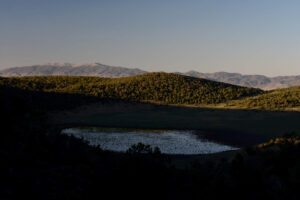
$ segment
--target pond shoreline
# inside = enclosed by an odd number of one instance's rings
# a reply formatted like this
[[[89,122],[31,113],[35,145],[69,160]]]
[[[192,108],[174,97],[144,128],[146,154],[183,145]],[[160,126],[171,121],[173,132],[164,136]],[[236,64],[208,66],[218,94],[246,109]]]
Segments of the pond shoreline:
[[[63,124],[54,124],[50,126],[54,128],[59,132],[60,132],[64,129],[75,127],[97,127],[107,129],[113,129],[113,128],[117,129],[140,130],[164,131],[176,130],[181,131],[193,131],[195,135],[198,135],[201,139],[205,139],[216,143],[235,147],[240,148],[244,148],[250,146],[256,145],[266,141],[266,139],[252,134],[242,133],[233,131],[225,130],[205,130],[177,129],[152,129],[148,127],[142,128],[137,128],[126,126],[128,127],[120,126],[111,127],[109,126],[99,126],[99,124],[81,123],[67,123]]]
[[[123,129],[110,128],[96,127],[71,127],[73,128],[63,129],[61,133],[67,135],[71,136],[72,135],[78,138],[82,138],[87,141],[90,145],[95,146],[100,146],[104,150],[109,150],[119,152],[125,152],[134,145],[141,143],[149,145],[153,148],[158,147],[162,153],[169,154],[208,154],[220,152],[237,149],[238,148],[218,143],[199,137],[199,135],[195,134],[194,135],[195,131],[185,130],[165,130]]]

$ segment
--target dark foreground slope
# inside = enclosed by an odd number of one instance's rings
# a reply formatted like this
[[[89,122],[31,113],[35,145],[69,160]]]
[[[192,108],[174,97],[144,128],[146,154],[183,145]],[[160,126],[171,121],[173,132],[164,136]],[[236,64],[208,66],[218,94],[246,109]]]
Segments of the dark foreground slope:
[[[138,148],[125,154],[119,154],[103,151],[98,147],[90,147],[81,140],[59,134],[55,127],[48,126],[44,113],[50,110],[55,110],[57,105],[63,107],[73,102],[79,96],[75,95],[71,98],[63,94],[26,91],[14,88],[0,87],[0,102],[1,115],[5,117],[2,122],[0,138],[0,174],[1,178],[0,199],[93,199],[97,198],[112,199],[117,197],[135,199],[140,198],[187,199],[218,199],[222,198],[237,199],[299,199],[298,187],[300,178],[300,164],[299,159],[300,153],[299,139],[295,137],[290,139],[283,139],[269,142],[258,147],[252,147],[240,151],[234,156],[212,159],[207,156],[203,157],[197,156],[188,160],[192,160],[185,169],[179,169],[171,163],[176,163],[177,157],[171,157],[140,147],[147,154],[141,154]],[[45,102],[40,101],[47,99],[48,106],[44,106]],[[86,97],[80,97],[81,101]]]
[[[90,77],[72,77],[62,76],[32,77],[10,78],[0,78],[0,85],[7,86],[34,91],[54,92],[85,95],[88,96],[94,96],[103,99],[118,99],[141,102],[146,101],[151,102],[173,104],[215,104],[243,97],[252,96],[263,93],[262,90],[231,85],[207,80],[169,73],[151,73],[147,74],[117,79]]]

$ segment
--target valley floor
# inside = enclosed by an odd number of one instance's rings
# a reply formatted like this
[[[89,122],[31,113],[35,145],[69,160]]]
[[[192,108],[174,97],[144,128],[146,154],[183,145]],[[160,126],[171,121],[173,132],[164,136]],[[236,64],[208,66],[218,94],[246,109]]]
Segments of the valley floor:
[[[276,137],[280,137],[287,133],[295,132],[300,134],[300,112],[276,111],[241,110],[235,109],[216,109],[159,105],[147,103],[129,103],[123,102],[121,103],[98,103],[82,106],[71,110],[50,112],[48,115],[49,122],[54,126],[62,128],[67,128],[77,126],[92,126],[107,127],[126,128],[149,129],[158,129],[197,130],[199,134],[210,139],[226,144],[241,147],[260,143]]]

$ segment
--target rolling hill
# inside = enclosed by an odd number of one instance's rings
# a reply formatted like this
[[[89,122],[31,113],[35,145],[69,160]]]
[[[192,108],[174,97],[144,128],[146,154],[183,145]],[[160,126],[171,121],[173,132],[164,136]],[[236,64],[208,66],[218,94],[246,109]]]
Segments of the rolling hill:
[[[286,110],[284,109],[300,110],[300,86],[294,86],[294,87],[279,89],[274,90],[263,94],[252,97],[245,98],[243,99],[230,102],[230,106],[241,108],[261,109],[268,110]]]
[[[68,94],[78,94],[97,97],[101,99],[114,99],[141,102],[148,102],[172,104],[215,104],[264,93],[261,89],[248,88],[197,78],[169,73],[150,73],[146,74],[123,78],[104,78],[92,77],[50,76],[21,77],[7,78],[0,78],[0,86],[5,86],[33,91],[46,92],[52,92]]]
[[[88,97],[92,97],[100,100],[122,100],[136,102],[145,102],[165,104],[190,105],[201,107],[237,109],[279,110],[299,110],[300,106],[300,87],[296,86],[288,88],[265,91],[258,89],[238,86],[209,80],[171,73],[155,72],[135,76],[119,78],[106,78],[83,76],[44,76],[18,77],[0,78],[0,86],[44,93],[70,94]],[[81,97],[77,97],[83,101]]]

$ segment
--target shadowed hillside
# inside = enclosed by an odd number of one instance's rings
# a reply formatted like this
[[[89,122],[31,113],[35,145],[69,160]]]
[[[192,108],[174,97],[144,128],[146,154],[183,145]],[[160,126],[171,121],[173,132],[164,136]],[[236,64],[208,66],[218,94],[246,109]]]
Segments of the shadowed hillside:
[[[85,98],[81,96],[68,94],[31,91],[8,87],[0,87],[1,114],[5,117],[3,121],[0,137],[0,158],[2,162],[0,172],[2,185],[0,189],[0,199],[21,199],[28,196],[32,199],[92,199],[96,196],[104,198],[129,198],[134,199],[143,197],[146,193],[148,198],[181,199],[219,199],[223,198],[236,199],[299,199],[298,187],[299,183],[299,172],[300,164],[298,159],[300,154],[299,137],[291,135],[284,138],[279,138],[257,146],[250,147],[234,152],[229,152],[213,155],[170,156],[155,152],[140,144],[123,154],[105,151],[98,147],[90,147],[82,140],[59,134],[59,129],[48,125],[42,112],[54,109],[61,109],[64,105],[73,103]]]

